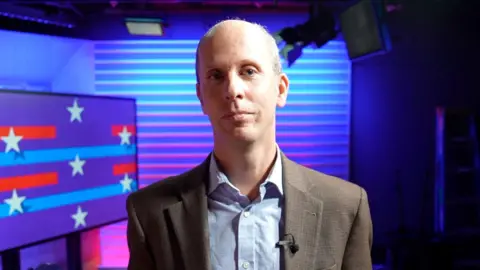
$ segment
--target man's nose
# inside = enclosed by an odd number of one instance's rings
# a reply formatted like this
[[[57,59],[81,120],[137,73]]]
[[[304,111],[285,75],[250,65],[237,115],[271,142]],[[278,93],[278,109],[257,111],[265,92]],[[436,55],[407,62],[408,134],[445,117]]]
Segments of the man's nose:
[[[238,75],[232,74],[233,75],[229,75],[227,81],[226,79],[226,84],[224,94],[225,99],[228,100],[242,99],[244,98],[245,90],[245,82]]]

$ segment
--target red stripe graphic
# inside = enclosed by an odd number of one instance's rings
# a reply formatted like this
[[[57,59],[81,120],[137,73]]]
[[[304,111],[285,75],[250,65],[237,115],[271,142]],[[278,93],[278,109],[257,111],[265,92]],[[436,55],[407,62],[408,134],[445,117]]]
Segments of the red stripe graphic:
[[[112,135],[114,136],[118,136],[118,134],[122,132],[124,128],[125,127],[126,127],[128,132],[129,132],[133,135],[137,134],[136,133],[136,130],[135,125],[113,125],[112,128]]]
[[[115,164],[113,167],[113,174],[116,175],[122,175],[130,173],[135,173],[136,171],[136,167],[137,167],[135,163],[127,163],[123,164]]]
[[[58,184],[58,174],[55,172],[49,172],[47,173],[33,174],[29,175],[9,177],[5,178],[0,178],[0,192],[6,191],[10,191],[14,189],[23,189],[53,185]]]
[[[52,139],[56,138],[56,126],[0,126],[0,137],[8,136],[11,127],[13,128],[15,135],[24,137],[22,139]]]

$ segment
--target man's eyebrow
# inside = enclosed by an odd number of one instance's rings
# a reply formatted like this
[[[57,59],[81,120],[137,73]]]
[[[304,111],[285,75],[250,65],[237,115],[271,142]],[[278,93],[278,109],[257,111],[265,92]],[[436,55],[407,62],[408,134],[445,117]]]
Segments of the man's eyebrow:
[[[209,66],[210,67],[206,67],[205,66],[204,71],[205,69],[204,74],[209,74],[215,72],[221,72],[221,69],[217,67]]]
[[[208,71],[212,70],[219,69],[218,66],[208,65],[203,68]]]
[[[259,67],[261,66],[259,62],[253,59],[244,59],[238,62],[240,63],[237,63],[241,66],[246,66],[250,65],[252,66]],[[207,70],[220,70],[223,68],[218,65],[212,64],[210,64],[204,67]]]
[[[239,62],[243,65],[259,65],[258,61],[257,61],[253,59],[243,59],[243,60]]]

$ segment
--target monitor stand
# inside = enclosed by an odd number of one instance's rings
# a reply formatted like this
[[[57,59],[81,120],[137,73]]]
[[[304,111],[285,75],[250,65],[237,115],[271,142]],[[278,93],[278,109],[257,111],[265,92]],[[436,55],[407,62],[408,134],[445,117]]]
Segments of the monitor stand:
[[[5,270],[21,270],[20,251],[17,249],[11,249],[13,250],[8,250],[0,253],[1,258],[2,262],[2,269]]]
[[[77,233],[73,233],[66,236],[66,244],[68,270],[82,270],[82,260],[81,237],[81,233],[75,232]]]
[[[67,264],[69,270],[82,270],[81,241],[81,233],[73,233],[66,236],[66,240]],[[11,250],[7,250],[0,253],[2,264],[2,270],[21,270],[20,249],[12,249]]]

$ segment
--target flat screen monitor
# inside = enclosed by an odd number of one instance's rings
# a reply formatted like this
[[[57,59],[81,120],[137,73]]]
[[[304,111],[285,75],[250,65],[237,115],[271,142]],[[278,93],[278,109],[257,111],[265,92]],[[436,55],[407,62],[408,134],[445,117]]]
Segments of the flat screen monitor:
[[[23,247],[72,233],[90,229],[126,219],[125,202],[128,194],[137,189],[136,123],[136,100],[108,97],[27,92],[23,91],[0,91],[0,251]]]

